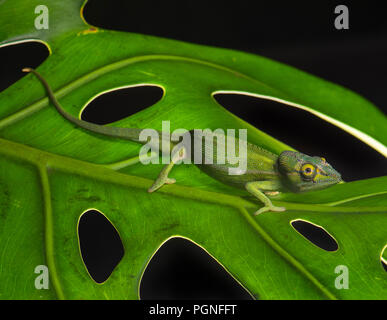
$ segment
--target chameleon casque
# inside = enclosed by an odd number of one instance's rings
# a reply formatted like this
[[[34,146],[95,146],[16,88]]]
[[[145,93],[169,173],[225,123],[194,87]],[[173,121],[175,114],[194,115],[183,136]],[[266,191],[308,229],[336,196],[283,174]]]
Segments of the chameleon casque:
[[[265,205],[254,214],[258,214],[268,211],[280,212],[287,210],[283,207],[274,206],[268,196],[277,194],[282,191],[303,192],[325,188],[342,182],[341,175],[322,157],[312,157],[299,152],[291,151],[284,151],[278,156],[256,145],[247,143],[247,155],[246,170],[238,175],[230,175],[228,169],[238,166],[234,163],[230,163],[227,158],[224,164],[214,162],[209,164],[205,163],[197,166],[211,177],[223,183],[236,187],[243,188],[260,200]],[[66,112],[61,106],[54,95],[53,91],[43,77],[36,71],[30,68],[24,68],[23,72],[32,72],[41,82],[45,88],[51,102],[59,113],[66,119],[83,129],[99,134],[143,143],[139,138],[140,134],[143,129],[111,127],[94,124],[77,118]],[[171,184],[177,181],[167,176],[174,165],[188,155],[183,146],[179,151],[172,155],[171,162],[163,167],[158,177],[147,192],[154,192],[165,184]],[[239,138],[235,138],[235,145],[239,146]],[[202,153],[208,152],[208,148],[204,147]],[[177,144],[168,140],[172,146]],[[216,149],[210,151],[215,153]]]

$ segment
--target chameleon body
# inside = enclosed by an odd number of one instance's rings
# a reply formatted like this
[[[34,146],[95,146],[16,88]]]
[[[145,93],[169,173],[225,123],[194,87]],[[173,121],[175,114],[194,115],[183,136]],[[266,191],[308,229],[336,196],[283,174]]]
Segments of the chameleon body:
[[[277,194],[282,191],[303,192],[325,188],[342,182],[341,175],[322,157],[312,157],[299,152],[291,151],[284,151],[278,156],[258,146],[247,142],[246,169],[240,174],[229,175],[229,169],[237,167],[238,163],[230,163],[227,158],[223,164],[218,162],[195,164],[205,173],[223,183],[244,189],[261,201],[265,205],[254,214],[258,214],[268,211],[285,211],[284,207],[274,206],[268,196]],[[51,102],[59,113],[66,119],[83,129],[99,134],[143,143],[139,138],[142,129],[136,128],[123,128],[98,125],[79,119],[66,112],[57,100],[49,85],[39,73],[30,68],[24,68],[23,72],[32,72],[41,82],[45,88]],[[192,157],[197,147],[191,139],[194,152],[189,156],[184,146],[172,155],[171,162],[163,167],[158,177],[147,192],[154,192],[165,184],[171,184],[177,181],[167,176],[175,164],[187,157]],[[204,157],[212,153],[213,160],[216,160],[217,150],[215,146],[220,147],[214,142],[211,151],[204,145],[201,151]],[[216,139],[211,133],[207,133],[203,138]],[[239,146],[239,138],[234,138],[235,146]],[[167,140],[171,147],[176,146],[171,140]],[[163,137],[157,143],[161,145]]]

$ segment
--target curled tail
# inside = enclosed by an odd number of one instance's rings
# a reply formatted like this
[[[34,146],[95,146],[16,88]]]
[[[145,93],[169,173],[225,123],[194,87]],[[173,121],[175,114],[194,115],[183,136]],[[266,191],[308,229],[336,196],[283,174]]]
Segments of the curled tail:
[[[34,74],[40,81],[45,88],[47,92],[49,99],[56,109],[64,118],[82,128],[98,134],[129,140],[141,143],[145,143],[138,140],[140,133],[143,129],[135,128],[124,128],[108,126],[104,126],[91,123],[77,118],[65,111],[56,98],[51,88],[45,79],[38,72],[31,68],[23,68],[22,71],[25,72],[30,72]]]

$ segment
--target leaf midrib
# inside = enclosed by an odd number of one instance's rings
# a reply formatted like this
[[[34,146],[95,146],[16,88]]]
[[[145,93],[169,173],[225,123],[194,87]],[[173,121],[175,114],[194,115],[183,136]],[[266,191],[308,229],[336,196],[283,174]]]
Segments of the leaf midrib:
[[[104,165],[96,164],[73,158],[66,156],[55,154],[32,147],[8,140],[0,138],[0,153],[10,156],[14,158],[23,160],[33,164],[38,167],[43,166],[60,171],[84,176],[102,181],[143,189],[148,189],[153,181],[145,178],[115,171]],[[191,187],[174,184],[165,186],[157,192],[174,195],[179,197],[188,198],[195,200],[203,200],[207,202],[220,204],[238,208],[242,207],[247,208],[257,208],[257,203],[235,196],[217,192],[207,191]],[[387,210],[387,207],[336,207],[329,205],[323,205],[296,203],[272,200],[279,204],[287,204],[288,208],[304,211],[323,212],[378,212]]]

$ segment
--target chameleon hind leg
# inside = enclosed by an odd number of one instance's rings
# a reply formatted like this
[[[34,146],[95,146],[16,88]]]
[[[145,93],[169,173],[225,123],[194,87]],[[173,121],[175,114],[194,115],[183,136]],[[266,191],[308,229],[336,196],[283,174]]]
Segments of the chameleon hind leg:
[[[269,211],[277,212],[281,212],[287,210],[285,209],[287,208],[274,206],[271,201],[261,190],[264,190],[270,188],[275,188],[275,186],[272,181],[252,181],[254,182],[250,182],[246,183],[245,187],[248,192],[249,192],[261,201],[264,205],[265,206],[255,212],[255,215],[261,214],[261,213]]]
[[[165,184],[172,184],[176,182],[176,180],[168,177],[169,172],[171,171],[176,162],[180,161],[181,160],[185,157],[186,152],[184,147],[183,147],[176,151],[172,157],[171,162],[163,167],[163,169],[161,170],[159,175],[152,185],[148,190],[149,193],[153,192],[157,190],[163,186]]]

